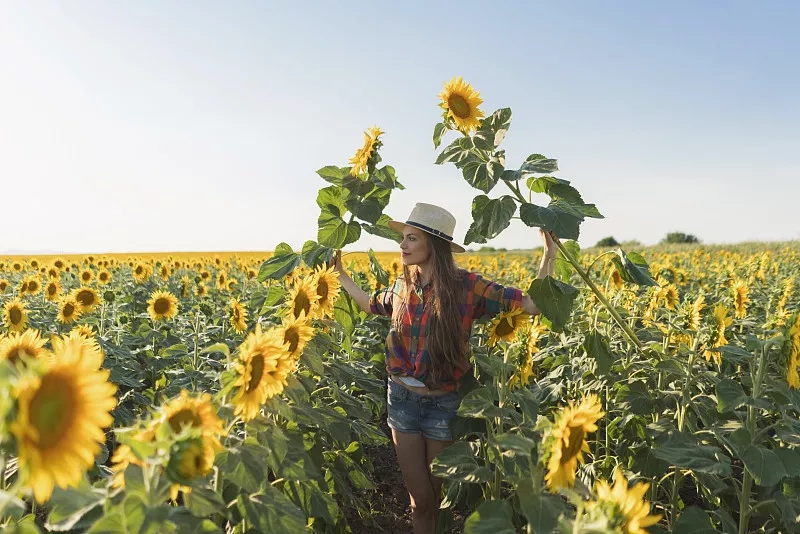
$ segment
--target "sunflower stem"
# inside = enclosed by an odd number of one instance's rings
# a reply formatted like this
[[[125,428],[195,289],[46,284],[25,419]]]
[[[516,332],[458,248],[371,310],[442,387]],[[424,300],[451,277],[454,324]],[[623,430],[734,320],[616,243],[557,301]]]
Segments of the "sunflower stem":
[[[749,499],[753,481],[752,477],[746,467],[744,467],[740,498],[739,534],[747,534],[751,512]],[[761,394],[761,389],[766,367],[767,361],[768,348],[766,344],[762,346],[754,381],[753,382],[753,399],[758,400]],[[756,408],[750,404],[747,409],[747,418],[746,425],[752,442],[755,442],[756,432]]]
[[[570,253],[562,243],[559,238],[554,236],[553,239],[564,257],[569,262],[584,281],[590,288],[630,339],[640,350],[644,346],[633,331],[610,303],[605,296],[588,276],[580,264],[574,259]]]

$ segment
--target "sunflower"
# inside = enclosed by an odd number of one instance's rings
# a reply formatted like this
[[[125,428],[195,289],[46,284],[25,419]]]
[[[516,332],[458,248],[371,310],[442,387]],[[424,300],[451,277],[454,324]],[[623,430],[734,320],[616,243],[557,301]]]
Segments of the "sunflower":
[[[467,135],[478,128],[480,124],[480,119],[484,117],[484,113],[477,107],[484,102],[471,85],[463,81],[463,77],[455,77],[446,83],[443,92],[437,96],[443,101],[438,105],[444,110],[445,121],[452,120],[458,130]]]
[[[617,290],[621,290],[623,287],[623,279],[620,273],[616,267],[613,268],[611,273],[609,279],[610,284]]]
[[[798,366],[800,366],[800,313],[796,313],[788,330],[787,341],[788,350],[787,371],[787,381],[790,387],[794,389],[800,388],[800,375],[798,375]]]
[[[530,316],[522,308],[518,307],[505,312],[499,313],[492,321],[489,327],[489,338],[487,342],[487,346],[495,346],[501,340],[508,341],[512,341],[518,330],[530,322]]]
[[[287,347],[289,353],[294,360],[299,359],[308,341],[314,337],[314,329],[309,319],[304,317],[297,319],[290,315],[283,318],[282,325],[276,329],[282,334],[283,340]]]
[[[8,426],[15,437],[20,477],[24,486],[32,489],[36,502],[43,503],[49,499],[55,485],[64,488],[77,485],[82,479],[85,471],[91,467],[105,440],[104,429],[114,424],[110,413],[116,405],[116,386],[108,381],[109,371],[99,369],[99,362],[81,357],[81,350],[72,343],[66,343],[56,358],[42,364],[41,372],[23,377],[16,387],[17,411],[15,420]]]
[[[18,261],[14,261],[12,265],[12,269],[17,272],[21,272],[23,270],[23,266],[22,262]]]
[[[98,283],[102,285],[106,285],[111,281],[112,277],[111,273],[105,268],[98,272],[97,279]]]
[[[51,266],[46,269],[46,274],[49,279],[59,279],[60,277],[60,270],[54,266]]]
[[[74,326],[70,332],[70,335],[74,334],[80,336],[85,339],[91,341],[95,340],[95,332],[91,325],[85,324]]]
[[[12,332],[22,332],[27,326],[28,317],[25,305],[17,296],[14,299],[7,301],[4,307],[5,311],[4,316],[4,325]]]
[[[723,304],[719,303],[715,305],[713,316],[715,324],[714,340],[712,344],[712,348],[723,346],[727,344],[727,340],[725,336],[725,330],[732,324],[733,320],[729,315],[729,309]],[[721,363],[721,354],[717,351],[706,350],[703,355],[708,362],[712,357],[718,365]]]
[[[740,319],[746,317],[747,310],[747,306],[750,301],[748,296],[749,288],[748,284],[743,280],[737,280],[733,286],[733,292],[735,311],[735,318]]]
[[[150,265],[143,263],[137,263],[132,269],[132,275],[135,282],[140,284],[144,282],[149,279],[152,273],[152,268]]]
[[[73,290],[72,294],[80,307],[81,313],[89,313],[99,304],[100,300],[99,294],[92,288],[83,286]]]
[[[5,292],[9,286],[10,285],[8,280],[4,278],[0,280],[0,292],[6,293]]]
[[[381,147],[382,143],[378,138],[386,132],[381,131],[377,126],[373,126],[368,130],[364,132],[364,144],[348,162],[352,165],[350,173],[354,177],[367,171],[369,166],[369,160],[373,157],[373,153]]]
[[[211,275],[210,271],[206,269],[205,269],[200,272],[200,276],[202,280],[206,280],[210,279]]]
[[[163,281],[167,281],[169,278],[171,273],[170,270],[169,266],[165,264],[162,264],[159,269],[159,275]]]
[[[332,316],[335,302],[341,291],[341,285],[335,270],[333,267],[327,268],[323,266],[319,266],[313,274],[316,293],[319,298],[317,302],[317,317],[322,318]]]
[[[69,295],[62,299],[59,305],[59,311],[57,317],[58,321],[63,324],[70,324],[76,321],[81,314],[82,314],[80,305],[73,295]]]
[[[216,274],[215,280],[216,288],[223,291],[226,287],[228,279],[227,274],[225,270],[221,270]]]
[[[604,480],[598,480],[595,485],[596,499],[590,502],[587,507],[589,517],[598,519],[603,518],[607,520],[610,531],[626,534],[648,534],[647,527],[654,525],[661,519],[661,515],[650,515],[650,503],[644,497],[651,484],[644,482],[639,482],[628,488],[628,481],[620,468],[616,466],[613,486]]]
[[[26,288],[25,292],[30,295],[34,295],[40,293],[42,289],[40,277],[36,275],[31,275],[26,277],[25,276],[24,284]]]
[[[192,488],[188,485],[195,479],[206,476],[212,469],[216,452],[210,455],[203,439],[196,437],[188,437],[174,442],[170,450],[166,471],[168,478],[174,482],[170,489],[170,496],[172,501],[177,501],[179,490],[189,494]]]
[[[24,296],[27,292],[28,286],[28,281],[26,277],[25,279],[21,280],[19,285],[17,289],[17,291],[20,296]]]
[[[230,317],[229,319],[232,326],[237,333],[240,333],[245,331],[247,327],[246,321],[247,317],[247,311],[237,298],[232,298],[229,303],[230,309]]]
[[[148,312],[153,321],[171,319],[177,314],[178,308],[178,299],[170,291],[154,291],[148,301]]]
[[[312,317],[316,312],[317,304],[320,298],[316,290],[316,279],[312,276],[307,276],[304,278],[295,280],[288,293],[287,299],[287,303],[289,307],[289,313],[296,319],[303,317]]]
[[[60,298],[62,289],[60,284],[57,279],[51,279],[45,287],[45,296],[47,300],[51,301],[55,301]]]
[[[235,414],[240,415],[245,422],[257,417],[261,407],[267,400],[280,393],[287,383],[286,378],[295,366],[280,333],[275,330],[262,332],[261,325],[257,324],[254,332],[251,332],[240,346],[235,368],[237,376],[234,384],[238,389],[232,401],[235,407]]]
[[[199,297],[204,297],[207,293],[207,286],[202,283],[198,283],[195,289],[195,294]]]
[[[532,376],[534,375],[533,363],[533,356],[539,351],[538,344],[541,337],[547,330],[546,326],[540,324],[540,314],[534,317],[533,322],[529,322],[527,327],[522,328],[519,332],[525,344],[525,349],[524,358],[521,364],[509,380],[509,388],[524,387],[528,385]]]
[[[94,280],[94,272],[90,269],[85,269],[80,272],[79,279],[82,284],[88,284]]]
[[[547,441],[549,454],[548,466],[548,472],[545,478],[548,488],[553,492],[562,487],[572,487],[575,482],[575,476],[578,463],[584,464],[583,452],[589,452],[586,435],[597,430],[596,422],[604,415],[599,399],[596,395],[589,395],[576,407],[572,400],[557,416],[555,423],[549,434]]]
[[[663,293],[662,293],[666,308],[669,310],[674,310],[679,303],[679,295],[676,287],[672,284],[667,284],[663,289]]]
[[[44,349],[47,339],[42,339],[39,330],[27,329],[23,332],[14,332],[0,340],[0,361],[8,361],[14,364],[24,359],[37,359],[48,352]]]
[[[98,369],[105,359],[105,353],[97,342],[91,327],[87,325],[81,325],[73,328],[68,334],[63,336],[53,335],[50,340],[55,355],[62,354],[67,345],[72,345],[73,349],[79,351],[79,358],[83,361],[90,361],[97,362]]]

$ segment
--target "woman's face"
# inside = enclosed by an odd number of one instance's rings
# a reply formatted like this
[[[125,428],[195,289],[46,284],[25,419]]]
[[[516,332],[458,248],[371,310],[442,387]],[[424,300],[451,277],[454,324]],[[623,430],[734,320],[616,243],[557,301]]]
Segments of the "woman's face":
[[[403,233],[403,239],[400,244],[402,261],[404,265],[424,265],[430,259],[430,245],[428,236],[425,232],[412,226],[405,226]]]

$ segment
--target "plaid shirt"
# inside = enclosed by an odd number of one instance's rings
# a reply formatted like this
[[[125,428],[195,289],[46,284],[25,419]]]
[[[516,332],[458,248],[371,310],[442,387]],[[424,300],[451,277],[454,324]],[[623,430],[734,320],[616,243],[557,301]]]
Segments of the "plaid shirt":
[[[392,317],[392,327],[386,339],[386,369],[390,375],[411,376],[421,381],[426,381],[430,358],[426,348],[426,341],[430,319],[429,303],[431,298],[432,287],[430,283],[421,288],[417,283],[408,289],[408,307],[404,317],[396,317],[394,313],[396,302],[399,314],[400,300],[406,289],[406,283],[402,274],[391,288],[384,288],[373,293],[369,301],[371,313]],[[476,273],[460,270],[463,275],[463,295],[460,307],[462,334],[466,342],[471,334],[473,321],[483,317],[492,317],[503,311],[507,311],[521,306],[522,291],[516,288],[503,286],[485,279]],[[452,377],[442,376],[439,387],[444,390],[452,391],[457,389],[461,377],[472,369],[468,354],[465,354],[463,365],[456,366]],[[399,322],[401,327],[399,332],[395,325]]]

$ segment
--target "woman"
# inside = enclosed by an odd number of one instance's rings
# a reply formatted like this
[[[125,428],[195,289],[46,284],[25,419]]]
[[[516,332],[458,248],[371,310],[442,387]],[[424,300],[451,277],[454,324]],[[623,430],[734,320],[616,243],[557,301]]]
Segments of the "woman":
[[[540,313],[535,303],[519,289],[502,286],[455,266],[453,252],[464,252],[464,248],[452,241],[455,219],[449,212],[436,205],[417,203],[406,222],[391,221],[389,225],[404,235],[400,244],[403,272],[392,286],[368,295],[348,275],[341,265],[341,251],[333,260],[342,286],[364,311],[392,317],[392,325],[386,340],[386,367],[388,375],[388,418],[401,472],[410,496],[414,533],[434,533],[435,515],[439,507],[442,480],[431,475],[430,464],[439,453],[453,442],[450,426],[460,403],[457,391],[461,378],[472,371],[469,355],[469,339],[473,321],[519,307],[532,315]],[[538,276],[542,278],[552,273],[557,249],[549,233],[541,232],[544,240],[544,252]]]

